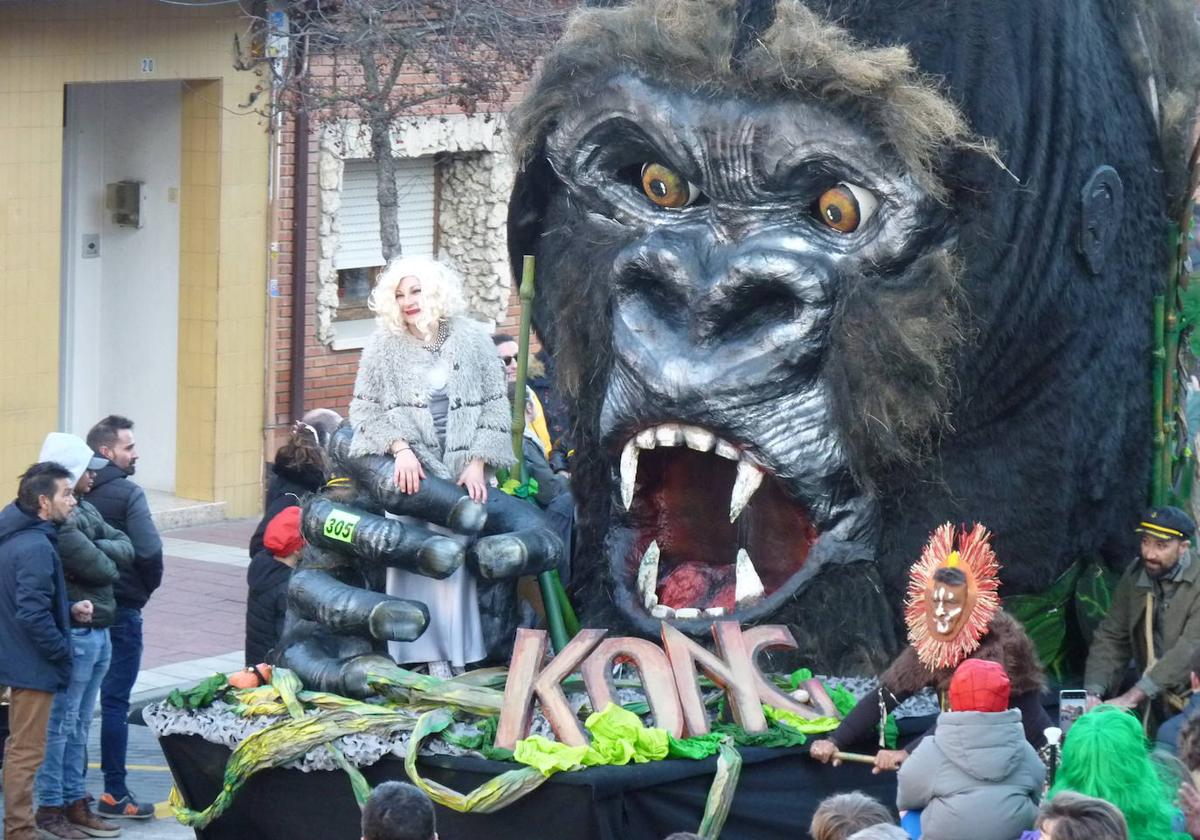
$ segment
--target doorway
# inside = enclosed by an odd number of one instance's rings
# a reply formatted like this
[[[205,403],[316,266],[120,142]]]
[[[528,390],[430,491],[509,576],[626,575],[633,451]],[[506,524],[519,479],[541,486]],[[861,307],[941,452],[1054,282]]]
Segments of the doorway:
[[[65,91],[63,161],[60,428],[83,437],[99,418],[115,413],[133,419],[140,456],[136,479],[145,488],[171,493],[175,492],[179,338],[180,212],[182,93],[181,82],[67,84]],[[124,208],[136,207],[136,218],[113,207],[117,184],[123,183]]]

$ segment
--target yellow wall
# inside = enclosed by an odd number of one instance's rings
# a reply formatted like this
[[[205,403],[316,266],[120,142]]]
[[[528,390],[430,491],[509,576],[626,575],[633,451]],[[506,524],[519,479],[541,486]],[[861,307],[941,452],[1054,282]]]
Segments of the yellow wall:
[[[266,223],[269,143],[264,121],[244,107],[262,80],[256,73],[234,71],[234,35],[245,35],[246,24],[236,5],[188,8],[145,0],[80,0],[52,2],[0,2],[0,298],[6,303],[0,326],[0,471],[0,500],[13,497],[16,475],[35,459],[43,437],[58,426],[62,130],[64,85],[81,82],[184,80],[182,154],[177,495],[227,501],[230,515],[249,514],[260,508],[264,375]],[[154,59],[154,73],[142,73],[142,58]]]

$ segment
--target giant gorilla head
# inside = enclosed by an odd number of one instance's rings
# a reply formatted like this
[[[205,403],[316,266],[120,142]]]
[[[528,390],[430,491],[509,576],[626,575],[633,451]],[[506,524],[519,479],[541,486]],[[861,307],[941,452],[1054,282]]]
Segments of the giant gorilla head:
[[[520,168],[508,219],[511,254],[538,257],[535,327],[556,358],[559,383],[576,415],[576,481],[583,531],[577,587],[587,620],[653,634],[663,618],[697,635],[718,615],[791,624],[807,664],[844,671],[870,668],[890,653],[904,576],[930,529],[944,521],[982,520],[995,530],[1008,593],[1037,591],[1082,557],[1123,557],[1148,478],[1150,303],[1166,267],[1165,224],[1179,179],[1189,75],[1161,57],[1186,28],[1186,8],[1089,0],[1070,3],[897,0],[735,2],[731,0],[641,0],[579,12],[514,117]]]

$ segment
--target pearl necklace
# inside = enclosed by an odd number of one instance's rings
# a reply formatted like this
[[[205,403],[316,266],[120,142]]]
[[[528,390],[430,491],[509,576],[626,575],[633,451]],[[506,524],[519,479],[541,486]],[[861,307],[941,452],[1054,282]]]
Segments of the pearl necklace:
[[[448,322],[445,320],[440,320],[438,326],[436,336],[433,342],[422,345],[425,350],[436,356],[440,354],[443,346],[448,338],[449,334]]]

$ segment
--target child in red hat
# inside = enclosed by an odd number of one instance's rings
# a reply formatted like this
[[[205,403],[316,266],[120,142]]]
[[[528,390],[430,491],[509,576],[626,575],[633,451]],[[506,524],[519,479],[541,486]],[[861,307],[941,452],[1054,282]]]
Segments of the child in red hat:
[[[246,612],[245,662],[249,666],[271,661],[270,654],[281,636],[287,605],[287,593],[291,572],[297,565],[304,542],[300,527],[301,510],[300,506],[288,506],[270,520],[264,532],[263,547],[255,554],[247,571],[248,590]]]
[[[1025,740],[1020,709],[1009,709],[1010,680],[1001,664],[983,659],[965,659],[955,671],[949,686],[950,711],[940,714],[934,736],[925,738],[899,769],[897,807],[901,810],[920,811],[920,836],[929,840],[1014,840],[1034,824],[1046,770],[1033,747]]]

